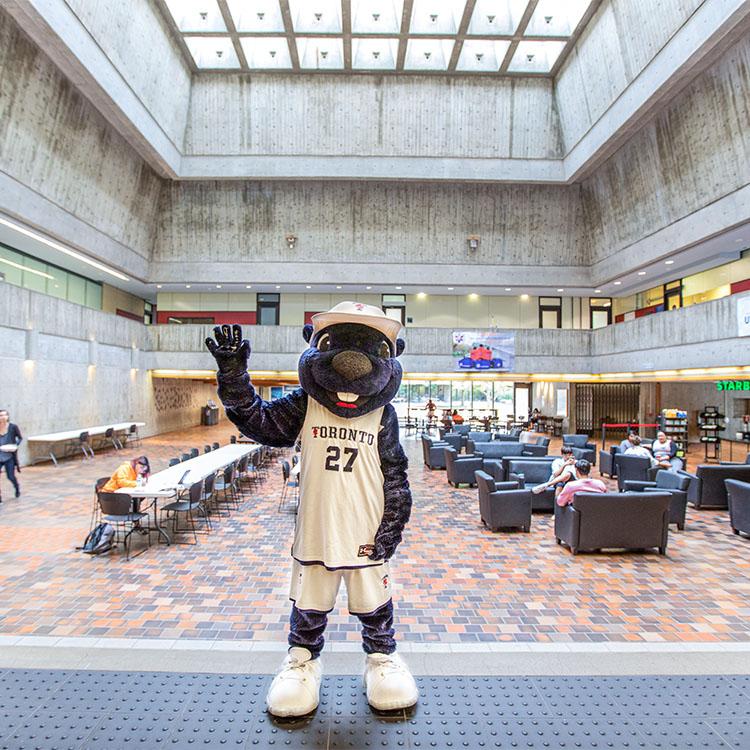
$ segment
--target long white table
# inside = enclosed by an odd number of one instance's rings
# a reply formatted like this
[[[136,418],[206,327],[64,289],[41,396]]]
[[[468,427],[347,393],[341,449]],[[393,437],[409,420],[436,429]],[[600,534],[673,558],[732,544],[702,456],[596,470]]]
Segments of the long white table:
[[[27,438],[29,443],[46,443],[50,444],[73,441],[78,439],[81,433],[87,432],[90,437],[102,435],[111,427],[115,433],[129,431],[131,426],[134,425],[138,428],[145,427],[145,422],[140,422],[128,421],[130,422],[114,423],[89,427],[83,427],[71,430],[32,436]],[[53,451],[49,450],[49,455],[55,465],[57,465],[57,459]]]
[[[180,490],[186,488],[225,468],[246,455],[254,454],[263,447],[258,444],[236,444],[228,445],[177,464],[151,475],[144,486],[132,488],[122,488],[116,491],[137,498],[153,498],[154,518],[154,525],[159,534],[170,544],[171,540],[167,532],[159,525],[158,518],[157,500],[174,496]]]

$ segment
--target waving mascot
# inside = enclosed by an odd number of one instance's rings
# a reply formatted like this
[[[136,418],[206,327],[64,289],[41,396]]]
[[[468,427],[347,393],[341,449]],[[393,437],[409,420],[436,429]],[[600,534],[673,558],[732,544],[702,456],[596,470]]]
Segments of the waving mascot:
[[[410,707],[418,701],[418,691],[411,673],[395,652],[389,560],[395,552],[411,510],[411,496],[406,474],[407,460],[399,441],[397,416],[390,402],[398,391],[403,373],[396,358],[404,351],[404,340],[397,338],[401,325],[374,306],[343,301],[328,312],[316,314],[302,332],[310,347],[301,355],[298,368],[301,387],[285,397],[268,402],[257,396],[246,370],[251,347],[238,326],[215,328],[215,338],[205,341],[218,366],[218,393],[229,417],[244,435],[266,445],[282,447],[301,441],[300,498],[292,549],[291,608],[288,654],[267,695],[268,712],[279,717],[303,716],[317,708],[322,672],[321,655],[328,613],[333,610],[342,578],[346,586],[349,611],[360,619],[366,661],[363,681],[371,707],[385,711]]]

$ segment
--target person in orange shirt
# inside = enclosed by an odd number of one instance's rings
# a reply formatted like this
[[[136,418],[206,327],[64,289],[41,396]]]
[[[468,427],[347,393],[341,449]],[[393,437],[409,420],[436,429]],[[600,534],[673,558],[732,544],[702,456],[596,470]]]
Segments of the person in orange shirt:
[[[100,491],[107,492],[114,492],[120,488],[137,487],[138,476],[147,479],[150,474],[150,465],[147,456],[141,456],[120,465],[106,484],[102,487]]]

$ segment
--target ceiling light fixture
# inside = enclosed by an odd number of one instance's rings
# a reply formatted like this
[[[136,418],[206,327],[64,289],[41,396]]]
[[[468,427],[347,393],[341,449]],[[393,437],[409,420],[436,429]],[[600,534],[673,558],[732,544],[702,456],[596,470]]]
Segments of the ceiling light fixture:
[[[596,289],[594,293],[597,294],[599,294],[603,291],[600,289]]]
[[[336,289],[340,290],[342,288],[339,284],[338,286],[337,284]]]
[[[275,287],[276,289],[280,289],[281,288],[280,285],[276,285]]]
[[[157,284],[156,287],[157,289],[161,289],[163,285],[159,284]]]
[[[670,265],[674,264],[674,260],[667,260],[666,262],[665,260],[665,265]]]
[[[252,285],[246,285],[245,289],[246,288],[247,289],[251,289],[252,287]]]
[[[287,234],[285,238],[288,246],[290,250],[294,248],[297,241],[297,236],[291,233]]]
[[[185,288],[190,289],[191,287],[191,285],[190,284],[186,284],[185,287]]]
[[[380,14],[376,12],[375,11],[372,15],[373,21],[377,22],[379,20],[380,16]]]
[[[622,284],[622,282],[620,281],[615,281],[614,284],[616,286],[618,286]]]
[[[544,17],[545,22],[548,24],[552,23],[553,17],[554,16],[548,15]]]
[[[372,54],[374,59],[378,59],[380,55],[380,52],[378,51],[373,51]]]
[[[0,224],[41,243],[49,247],[65,254],[123,281],[131,280],[125,275],[113,270],[102,264],[90,259],[83,255],[22,226],[13,222],[0,218]]]
[[[639,276],[643,276],[647,274],[646,273],[645,271],[639,271],[637,275]]]
[[[306,285],[306,289],[311,289],[311,286],[310,285]]]
[[[454,290],[454,287],[448,287],[446,288],[450,291]]]
[[[563,292],[564,290],[564,288],[557,288],[557,292]]]
[[[529,299],[529,295],[527,294],[522,294],[519,298],[523,301],[528,301]]]
[[[217,289],[221,289],[222,287],[222,285],[218,284],[216,286]]]
[[[428,51],[423,53],[426,60],[429,60],[431,56],[432,53]]]
[[[199,11],[199,15],[201,19],[201,20],[206,21],[207,19],[208,13],[205,11],[201,11],[200,13]]]
[[[366,288],[367,290],[371,290],[372,288],[371,286],[367,286]]]
[[[506,286],[505,291],[510,291],[513,289],[509,287],[507,287]]]
[[[316,22],[320,22],[323,14],[320,12],[315,12],[314,15]]]
[[[220,59],[223,55],[223,50],[216,50],[216,57]]]
[[[432,23],[436,23],[438,18],[438,14],[430,14],[430,19]]]
[[[535,54],[531,53],[528,53],[526,56],[527,60],[529,63],[533,62],[534,58],[535,58]]]
[[[401,290],[402,288],[402,286],[396,286],[396,288],[395,286],[396,290]]]
[[[478,62],[481,62],[484,56],[484,53],[476,53],[475,57]]]
[[[487,17],[488,23],[492,24],[494,21],[496,17],[495,15],[488,15]]]
[[[270,50],[269,53],[271,57],[271,58],[275,58],[276,54],[276,51],[274,50]]]
[[[321,50],[320,54],[322,59],[327,59],[328,53],[328,51],[326,50]]]

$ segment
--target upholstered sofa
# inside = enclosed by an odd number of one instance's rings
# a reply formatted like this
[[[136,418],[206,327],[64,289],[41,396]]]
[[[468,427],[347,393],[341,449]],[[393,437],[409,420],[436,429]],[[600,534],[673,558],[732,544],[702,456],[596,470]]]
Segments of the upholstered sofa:
[[[555,536],[558,544],[565,543],[574,555],[581,551],[608,549],[622,549],[635,550],[658,548],[659,554],[665,555],[667,551],[669,514],[671,495],[667,492],[643,492],[639,493],[576,493],[570,505],[555,507]]]
[[[537,485],[545,482],[549,479],[551,472],[551,466],[554,458],[507,458],[507,468],[506,481],[517,481],[522,488],[530,489]],[[550,511],[554,510],[555,493],[554,486],[539,494],[532,494],[532,511]]]
[[[530,531],[532,507],[532,493],[527,489],[521,489],[516,482],[497,483],[490,475],[483,471],[479,470],[475,472],[475,480],[478,490],[480,514],[481,519],[485,526],[495,532],[502,528],[519,527],[526,532]]]
[[[517,442],[511,442],[507,443],[498,441],[482,442],[467,441],[467,453],[476,454],[481,454],[482,457],[490,459],[498,459],[504,456],[516,456],[531,455],[527,451],[527,446]]]
[[[732,479],[746,482],[750,482],[750,465],[742,464],[707,464],[697,466],[695,472],[695,478],[690,484],[688,491],[688,502],[697,509],[706,508],[728,508],[727,492],[725,480]]]
[[[733,479],[727,479],[725,482],[727,493],[731,527],[735,534],[750,534],[750,482]]]
[[[593,466],[596,462],[596,444],[589,442],[589,435],[577,434],[563,434],[563,445],[571,447],[576,458],[588,460]]]
[[[685,472],[679,473],[661,469],[656,472],[655,481],[647,481],[625,480],[624,485],[625,492],[669,492],[672,498],[670,503],[669,524],[677,524],[678,529],[683,530],[685,526],[688,491],[693,476]]]

